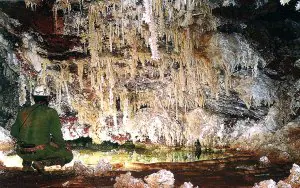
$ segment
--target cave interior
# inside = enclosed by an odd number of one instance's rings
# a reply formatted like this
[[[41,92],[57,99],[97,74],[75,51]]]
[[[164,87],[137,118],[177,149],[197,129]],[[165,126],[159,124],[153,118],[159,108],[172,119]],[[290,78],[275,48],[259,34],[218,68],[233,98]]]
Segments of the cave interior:
[[[182,187],[300,187],[300,137],[300,0],[294,0],[19,0],[0,1],[0,183],[4,187]],[[20,110],[34,104],[33,95],[34,88],[39,85],[45,85],[49,88],[51,97],[49,106],[57,111],[60,119],[63,138],[72,148],[74,159],[64,166],[45,167],[48,174],[22,172],[22,159],[15,153],[16,139],[9,134]]]

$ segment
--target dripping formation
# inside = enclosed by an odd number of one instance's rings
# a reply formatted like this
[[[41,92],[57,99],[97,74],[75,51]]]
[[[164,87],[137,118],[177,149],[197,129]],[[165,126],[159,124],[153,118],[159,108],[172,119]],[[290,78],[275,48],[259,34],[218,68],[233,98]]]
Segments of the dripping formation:
[[[36,55],[36,59],[25,58],[37,73],[29,76],[28,86],[30,92],[36,83],[45,83],[50,85],[55,94],[53,105],[62,115],[66,109],[77,113],[78,123],[90,125],[92,130],[89,135],[95,143],[100,143],[105,140],[110,140],[112,136],[132,134],[132,125],[137,112],[151,109],[154,114],[162,110],[170,121],[179,123],[170,127],[173,133],[169,133],[170,129],[166,129],[166,134],[151,140],[155,141],[164,140],[171,134],[177,134],[165,144],[170,145],[185,144],[185,136],[182,132],[182,124],[189,122],[187,113],[197,108],[204,106],[207,95],[218,97],[221,90],[225,89],[228,94],[232,84],[231,78],[238,67],[253,71],[252,77],[256,78],[258,65],[264,66],[264,60],[250,48],[251,47],[243,37],[237,34],[233,36],[227,36],[223,34],[216,34],[217,20],[212,14],[209,2],[205,0],[197,1],[180,1],[148,0],[141,2],[134,0],[122,0],[122,2],[116,1],[97,1],[88,5],[87,18],[83,24],[80,17],[76,20],[77,28],[77,35],[81,36],[83,45],[87,47],[89,58],[51,62]],[[65,14],[70,14],[72,4],[68,1],[56,1],[53,7],[53,13],[56,21],[58,10],[64,10]],[[21,76],[20,83],[20,102],[25,100],[24,80]],[[243,96],[241,91],[242,98],[250,108],[252,98]],[[79,27],[84,24],[88,25],[86,33],[80,32]],[[32,7],[36,6],[34,1],[26,1],[26,5]],[[42,68],[37,69],[34,65],[42,61]],[[151,130],[146,130],[140,134],[150,134]],[[84,8],[84,2],[79,2],[80,6]],[[234,54],[237,60],[231,62]],[[238,44],[238,49],[230,45]],[[70,71],[70,67],[73,67],[77,71]]]

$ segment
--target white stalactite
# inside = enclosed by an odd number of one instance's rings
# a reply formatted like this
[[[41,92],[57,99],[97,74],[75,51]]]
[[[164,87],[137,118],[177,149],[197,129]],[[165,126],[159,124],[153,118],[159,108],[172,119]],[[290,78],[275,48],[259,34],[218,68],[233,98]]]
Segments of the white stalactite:
[[[150,35],[149,42],[150,47],[152,55],[151,58],[154,60],[159,60],[160,58],[160,54],[159,54],[157,42],[158,42],[157,37],[158,34],[157,33],[155,20],[153,15],[152,4],[152,0],[144,0],[145,13],[143,14],[143,18],[142,18],[149,26]]]

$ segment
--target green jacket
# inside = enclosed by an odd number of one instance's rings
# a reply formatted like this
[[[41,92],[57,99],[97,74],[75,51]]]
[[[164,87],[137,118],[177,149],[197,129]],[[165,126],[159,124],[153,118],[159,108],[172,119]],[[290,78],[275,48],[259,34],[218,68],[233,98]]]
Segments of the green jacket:
[[[65,142],[63,138],[59,116],[55,110],[46,105],[36,104],[32,106],[23,109],[18,113],[16,121],[13,125],[11,131],[11,135],[16,138],[19,142],[23,142],[25,144],[33,144],[38,145],[50,143],[50,139],[60,147],[65,147]]]

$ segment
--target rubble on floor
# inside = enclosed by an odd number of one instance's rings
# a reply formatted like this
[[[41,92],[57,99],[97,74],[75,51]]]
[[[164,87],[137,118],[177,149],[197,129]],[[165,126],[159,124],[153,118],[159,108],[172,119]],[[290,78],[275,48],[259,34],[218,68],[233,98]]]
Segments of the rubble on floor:
[[[136,178],[132,176],[130,172],[125,173],[127,174],[122,174],[118,177],[116,177],[116,182],[114,185],[115,188],[133,188],[131,187],[138,188],[150,188],[157,187],[166,188],[170,188],[174,187],[175,180],[174,178],[174,174],[167,170],[163,169],[161,170],[160,170],[156,173],[151,174],[145,177],[144,176],[144,180],[142,179]],[[193,188],[193,184],[189,182],[183,182],[185,183],[179,187],[183,188]]]
[[[253,188],[285,188],[300,187],[300,168],[297,164],[293,164],[293,166],[291,170],[290,169],[290,173],[289,177],[284,180],[280,180],[276,185],[276,182],[274,180],[270,179],[271,180],[266,180],[262,181],[257,184],[255,184]]]
[[[75,161],[73,167],[74,170],[76,174],[86,175],[87,176],[100,175],[112,170],[112,166],[108,161],[104,159],[100,159],[96,166],[91,166],[83,164],[81,161]]]
[[[270,161],[266,156],[262,156],[259,160],[262,165],[267,165],[271,162]]]

